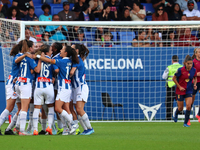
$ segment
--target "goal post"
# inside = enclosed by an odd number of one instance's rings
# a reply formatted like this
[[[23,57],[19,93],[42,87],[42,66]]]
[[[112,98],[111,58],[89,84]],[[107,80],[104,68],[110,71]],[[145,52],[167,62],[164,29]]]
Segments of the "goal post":
[[[66,26],[68,34],[66,40],[52,40],[51,42],[57,41],[63,43],[72,44],[77,43],[86,44],[90,52],[88,58],[85,60],[86,76],[87,83],[90,91],[88,101],[85,106],[85,110],[91,120],[96,121],[158,121],[160,122],[165,121],[166,115],[166,108],[165,104],[166,92],[166,81],[162,79],[162,75],[167,66],[171,64],[171,59],[173,55],[178,55],[179,59],[179,63],[183,63],[184,59],[187,54],[192,55],[194,48],[198,47],[199,40],[191,41],[183,38],[180,42],[180,38],[185,32],[178,33],[181,29],[185,31],[186,27],[190,29],[191,33],[197,37],[200,27],[200,21],[183,21],[175,22],[171,21],[131,22],[120,22],[116,21],[106,22],[81,22],[77,21],[75,22],[53,21],[49,22],[39,21],[19,21],[20,31],[20,38],[25,39],[25,27],[40,26],[40,28],[44,28],[44,26]],[[81,28],[84,34],[84,41],[70,40],[72,30],[68,30],[76,26]],[[111,38],[107,40],[105,36],[97,42],[95,39],[95,31],[100,27],[107,30],[103,34]],[[195,121],[195,116],[199,103],[199,94],[197,94],[193,109],[190,118]],[[142,32],[144,29],[146,38],[150,32],[149,38],[144,40],[138,40],[138,34]],[[174,40],[169,40],[169,34],[172,32],[179,37]],[[6,65],[7,61],[11,61],[4,56],[4,75],[7,69]],[[174,101],[174,109],[177,107],[175,99]],[[7,52],[3,51],[3,55],[9,54]],[[9,22],[11,20],[4,20]],[[51,34],[50,30],[48,33]]]

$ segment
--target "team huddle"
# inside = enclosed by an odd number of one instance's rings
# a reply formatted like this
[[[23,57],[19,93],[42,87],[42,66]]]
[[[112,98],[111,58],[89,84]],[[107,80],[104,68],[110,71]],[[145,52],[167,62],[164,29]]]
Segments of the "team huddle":
[[[188,55],[186,57],[184,62],[184,66],[178,69],[174,76],[172,78],[177,87],[176,88],[176,96],[178,108],[177,109],[175,112],[174,122],[177,122],[178,120],[178,114],[181,114],[182,109],[183,110],[184,103],[183,103],[185,98],[186,105],[185,118],[183,126],[186,127],[190,127],[191,123],[190,122],[190,112],[195,99],[195,96],[198,90],[200,90],[200,48],[196,48],[192,57]],[[196,117],[200,123],[200,109],[199,107],[199,111]]]
[[[12,64],[12,70],[8,78],[6,85],[6,95],[7,105],[5,110],[1,113],[0,120],[0,128],[9,114],[13,109],[16,102],[18,107],[18,111],[13,117],[12,121],[5,131],[5,135],[13,135],[14,132],[20,135],[30,135],[47,134],[51,135],[56,133],[66,135],[72,134],[89,135],[95,132],[91,125],[87,114],[84,110],[84,106],[88,98],[89,90],[85,78],[85,68],[83,62],[89,54],[89,50],[82,44],[77,44],[70,46],[64,46],[60,43],[56,42],[50,46],[42,43],[37,43],[39,48],[35,50],[33,41],[22,40],[10,50],[10,56],[14,57]],[[29,121],[27,129],[25,131],[28,108],[29,110]],[[58,128],[55,127],[54,116],[55,112],[57,116],[57,122]],[[38,121],[41,123],[42,131],[38,132]],[[78,121],[84,130],[81,134],[79,128]]]

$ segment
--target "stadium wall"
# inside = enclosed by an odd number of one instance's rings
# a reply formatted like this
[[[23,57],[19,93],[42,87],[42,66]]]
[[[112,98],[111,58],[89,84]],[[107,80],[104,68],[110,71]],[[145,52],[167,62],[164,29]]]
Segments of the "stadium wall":
[[[179,62],[182,63],[185,57],[188,52],[191,56],[194,48],[190,47],[176,47],[172,48],[168,47],[158,48],[136,48],[128,47],[120,48],[122,47],[111,48],[91,47],[89,56],[85,63],[86,71],[86,77],[90,92],[88,102],[85,109],[89,116],[93,120],[101,120],[103,108],[101,93],[105,92],[109,93],[113,103],[119,103],[123,104],[125,116],[125,120],[144,120],[145,118],[143,112],[139,106],[139,103],[145,105],[149,107],[161,104],[161,106],[155,115],[155,119],[165,119],[165,82],[162,78],[162,74],[166,67],[171,64],[171,58],[174,54],[179,56]],[[0,59],[0,92],[1,99],[0,112],[4,110],[6,105],[5,94],[5,89],[3,73],[3,59]],[[103,119],[107,120],[111,119],[111,115],[112,109],[106,107],[106,111]],[[120,120],[123,119],[122,111],[120,107],[115,109],[117,115],[116,118]],[[196,100],[194,105],[198,105]],[[2,58],[2,54],[0,54],[0,58],[1,58]]]

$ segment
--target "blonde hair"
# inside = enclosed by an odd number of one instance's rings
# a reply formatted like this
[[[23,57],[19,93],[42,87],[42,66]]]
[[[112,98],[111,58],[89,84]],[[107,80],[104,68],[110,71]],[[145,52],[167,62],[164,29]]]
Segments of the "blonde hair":
[[[200,47],[198,47],[194,49],[192,57],[193,59],[197,56],[194,55],[197,53],[198,49],[200,49]]]

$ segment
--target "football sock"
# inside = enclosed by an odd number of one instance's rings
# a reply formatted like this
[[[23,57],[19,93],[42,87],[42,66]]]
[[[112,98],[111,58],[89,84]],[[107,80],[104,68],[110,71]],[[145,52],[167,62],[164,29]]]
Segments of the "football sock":
[[[34,105],[35,104],[31,103],[29,105],[29,121],[27,129],[27,131],[31,131],[31,128],[33,128],[33,117]]]
[[[39,118],[40,109],[36,108],[35,107],[33,114],[33,129],[37,131],[38,131],[38,116]]]
[[[16,125],[16,129],[18,129],[19,131],[20,125],[20,116],[21,110],[18,115]]]
[[[185,117],[184,124],[187,124],[188,120],[189,120],[190,110],[186,110]]]
[[[57,119],[57,122],[58,128],[62,129],[63,128],[63,124],[62,121]]]
[[[11,130],[15,125],[17,121],[18,116],[15,112],[15,115],[13,117],[11,122],[8,126],[6,130],[7,131]]]
[[[1,113],[0,118],[0,127],[1,127],[3,123],[4,123],[6,118],[9,114],[10,112],[6,109]]]
[[[87,128],[84,123],[81,116],[79,115],[78,114],[78,119],[80,124],[84,130],[87,130]]]
[[[27,116],[27,112],[23,111],[21,111],[20,116],[20,132],[24,132],[25,131],[26,121]]]
[[[200,108],[199,106],[198,116],[200,116]]]
[[[180,114],[180,110],[179,112],[178,107],[175,113],[176,115]]]
[[[49,107],[48,110],[48,125],[51,129],[54,119],[54,107]]]
[[[88,129],[92,129],[89,119],[87,114],[85,113],[82,117],[82,119],[85,125]]]
[[[41,119],[41,124],[43,132],[44,131],[46,131],[46,119]]]

